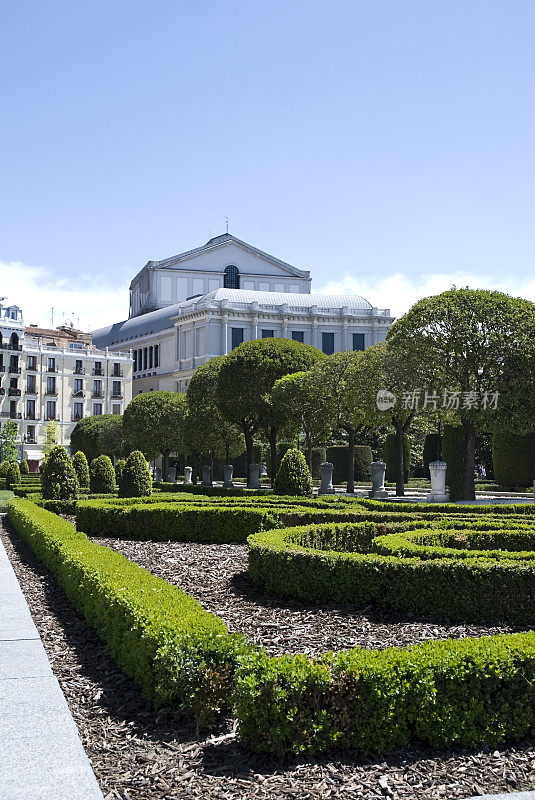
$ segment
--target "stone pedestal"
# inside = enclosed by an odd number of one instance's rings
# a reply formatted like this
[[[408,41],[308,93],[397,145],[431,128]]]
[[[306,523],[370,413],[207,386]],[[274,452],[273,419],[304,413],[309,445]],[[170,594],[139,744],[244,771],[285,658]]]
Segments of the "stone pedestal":
[[[446,474],[447,466],[445,462],[441,461],[430,462],[429,466],[431,479],[431,491],[427,497],[427,502],[449,502],[449,492],[446,488]]]
[[[212,485],[211,465],[204,465],[202,468],[202,485],[204,486],[211,487]]]
[[[384,484],[386,467],[386,463],[381,461],[371,463],[371,469],[372,487],[369,493],[369,497],[373,499],[383,499],[389,497],[388,493],[385,488]]]
[[[325,462],[320,465],[321,475],[321,486],[318,491],[318,495],[327,494],[334,494],[335,490],[332,483],[333,468],[333,464],[329,462]]]
[[[185,466],[184,469],[184,485],[192,485],[192,467],[190,466]]]
[[[251,489],[260,489],[261,487],[259,478],[260,474],[260,465],[254,463],[249,466],[249,478],[247,486]]]
[[[224,479],[223,483],[223,487],[230,488],[234,487],[233,478],[233,465],[224,465],[223,469]]]

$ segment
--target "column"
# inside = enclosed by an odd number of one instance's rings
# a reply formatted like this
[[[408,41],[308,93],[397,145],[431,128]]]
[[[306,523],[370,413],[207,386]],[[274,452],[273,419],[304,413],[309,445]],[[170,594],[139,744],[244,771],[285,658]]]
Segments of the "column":
[[[228,352],[228,315],[223,313],[221,320],[221,354],[225,356]]]

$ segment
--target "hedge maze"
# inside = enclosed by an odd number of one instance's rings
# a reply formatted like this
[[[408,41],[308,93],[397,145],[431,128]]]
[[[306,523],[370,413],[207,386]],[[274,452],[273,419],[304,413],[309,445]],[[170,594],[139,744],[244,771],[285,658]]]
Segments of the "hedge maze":
[[[535,625],[535,505],[462,506],[450,504],[402,504],[332,498],[298,498],[242,491],[202,491],[198,488],[184,492],[158,491],[148,498],[88,497],[52,509],[59,513],[76,513],[76,528],[45,507],[37,493],[11,501],[8,512],[13,524],[59,581],[70,601],[96,629],[123,670],[136,680],[142,692],[156,705],[193,713],[201,723],[210,723],[221,710],[231,710],[237,716],[240,735],[251,749],[278,754],[323,751],[334,746],[384,752],[414,740],[435,746],[496,744],[535,733],[535,632],[431,642],[410,647],[375,651],[359,648],[313,658],[300,655],[269,657],[239,634],[230,634],[222,620],[204,610],[193,598],[108,548],[88,540],[87,536],[145,540],[248,544],[250,579],[268,595],[293,598],[316,605],[327,603],[373,604],[384,609],[459,620],[529,627]]]

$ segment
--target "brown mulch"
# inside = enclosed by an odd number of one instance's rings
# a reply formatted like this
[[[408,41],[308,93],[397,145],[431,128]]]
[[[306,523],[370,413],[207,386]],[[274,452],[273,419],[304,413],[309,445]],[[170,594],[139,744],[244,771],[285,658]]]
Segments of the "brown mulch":
[[[510,633],[520,629],[506,626],[462,624],[421,618],[415,615],[380,612],[369,607],[323,605],[319,607],[286,599],[279,601],[258,591],[249,579],[247,573],[247,545],[215,545],[169,542],[145,542],[111,539],[92,539],[118,551],[155,574],[178,586],[197,600],[204,608],[224,619],[230,631],[244,633],[251,642],[264,647],[271,656],[299,652],[311,655],[355,647],[379,649],[391,646],[406,646],[428,640]]]
[[[324,798],[424,800],[438,798],[460,798],[485,792],[511,792],[531,788],[535,780],[535,741],[497,749],[435,751],[413,746],[376,759],[346,752],[309,760],[299,759],[278,763],[249,753],[237,741],[231,721],[225,719],[218,730],[200,738],[196,736],[194,725],[157,714],[141,697],[135,684],[118,669],[95,634],[67,602],[60,588],[22,540],[6,525],[1,526],[0,534],[22,587],[52,665],[62,687],[106,800],[176,800],[184,798],[215,800],[319,800]]]

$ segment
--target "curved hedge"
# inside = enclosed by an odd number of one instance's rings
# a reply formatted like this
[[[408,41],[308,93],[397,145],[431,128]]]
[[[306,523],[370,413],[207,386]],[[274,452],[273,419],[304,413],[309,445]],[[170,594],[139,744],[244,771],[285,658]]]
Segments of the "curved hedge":
[[[535,433],[523,436],[515,435],[506,429],[498,427],[493,434],[492,441],[492,458],[495,481],[502,487],[506,489],[532,486],[535,478]]]
[[[315,604],[331,602],[359,604],[373,603],[385,609],[445,617],[457,620],[480,622],[500,621],[518,625],[535,625],[535,550],[524,552],[506,551],[508,533],[504,526],[493,531],[487,521],[461,524],[464,549],[441,546],[440,541],[452,543],[456,529],[448,531],[444,522],[436,532],[436,523],[407,522],[397,528],[421,528],[411,534],[395,532],[396,523],[389,523],[392,534],[384,524],[379,527],[369,522],[316,525],[259,532],[249,538],[249,574],[254,583],[270,594],[304,600]],[[529,547],[535,544],[535,529],[523,523],[521,530]],[[483,530],[488,540],[499,541],[501,550],[482,549]],[[472,535],[475,539],[472,553],[468,548]],[[435,540],[433,547],[426,543]]]

